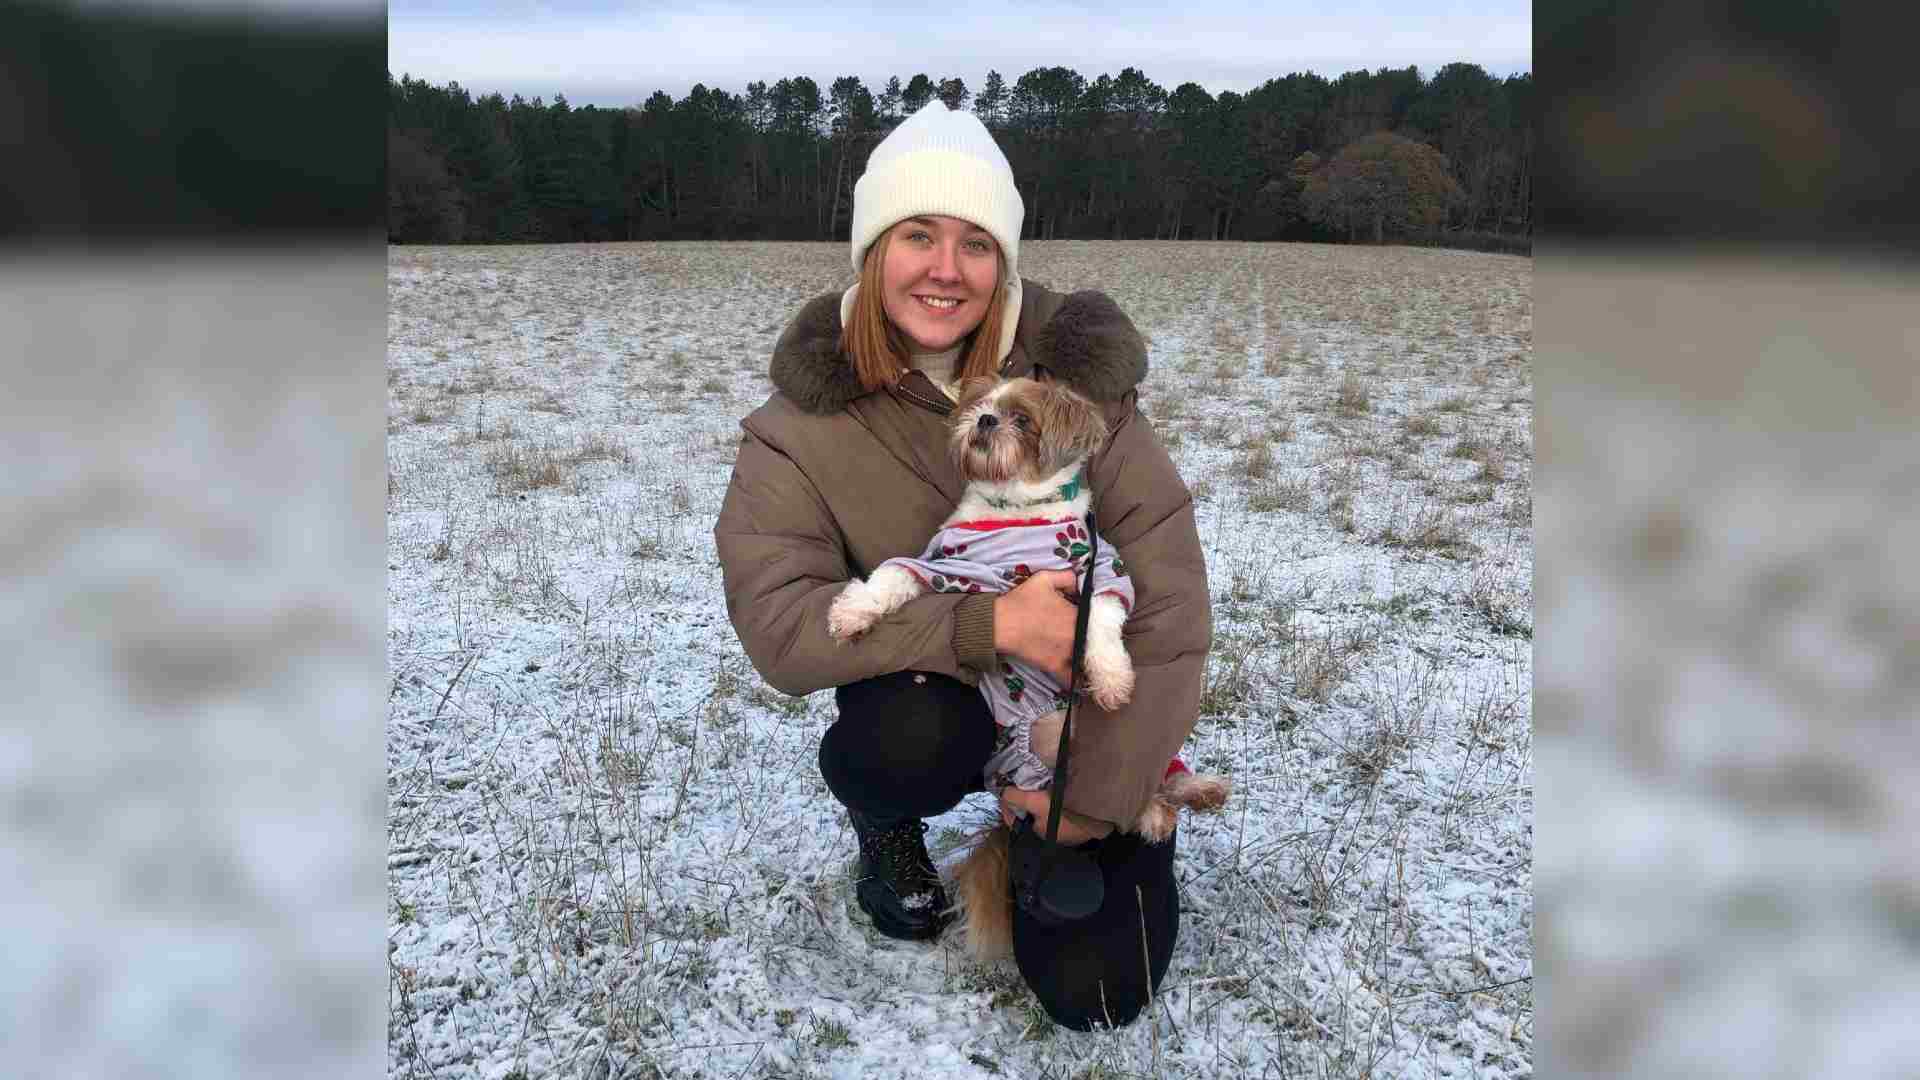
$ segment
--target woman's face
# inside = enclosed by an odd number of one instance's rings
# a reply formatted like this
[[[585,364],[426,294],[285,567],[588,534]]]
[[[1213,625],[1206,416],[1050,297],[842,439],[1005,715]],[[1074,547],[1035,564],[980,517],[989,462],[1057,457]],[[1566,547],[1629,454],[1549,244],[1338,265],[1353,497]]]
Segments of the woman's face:
[[[924,352],[944,351],[973,331],[983,319],[998,281],[1000,262],[996,243],[986,230],[954,217],[926,215],[906,219],[892,227],[881,270],[885,316]]]

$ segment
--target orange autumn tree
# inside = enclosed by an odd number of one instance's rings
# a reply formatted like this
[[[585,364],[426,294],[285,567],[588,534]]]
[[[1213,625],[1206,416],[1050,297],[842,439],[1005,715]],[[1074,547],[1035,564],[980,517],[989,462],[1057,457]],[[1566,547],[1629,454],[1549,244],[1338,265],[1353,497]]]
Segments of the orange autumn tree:
[[[1339,151],[1330,162],[1310,175],[1302,195],[1303,208],[1310,219],[1329,227],[1342,228],[1351,236],[1369,228],[1375,243],[1384,242],[1386,235],[1434,229],[1446,221],[1448,210],[1464,197],[1460,185],[1449,175],[1447,158],[1426,144],[1385,131],[1362,136]]]

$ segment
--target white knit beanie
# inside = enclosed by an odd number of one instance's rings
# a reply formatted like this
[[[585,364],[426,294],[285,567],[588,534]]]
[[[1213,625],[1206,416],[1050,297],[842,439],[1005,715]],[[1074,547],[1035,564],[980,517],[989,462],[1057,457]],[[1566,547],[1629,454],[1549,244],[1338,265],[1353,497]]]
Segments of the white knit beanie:
[[[906,218],[918,215],[953,216],[981,227],[992,235],[1004,256],[1006,300],[997,360],[1004,360],[1012,347],[1023,296],[1016,262],[1025,208],[1008,161],[982,122],[971,112],[949,109],[937,98],[902,122],[873,149],[864,172],[855,184],[851,227],[852,265],[857,275],[870,245],[886,230]],[[857,283],[842,296],[842,326],[850,320]]]

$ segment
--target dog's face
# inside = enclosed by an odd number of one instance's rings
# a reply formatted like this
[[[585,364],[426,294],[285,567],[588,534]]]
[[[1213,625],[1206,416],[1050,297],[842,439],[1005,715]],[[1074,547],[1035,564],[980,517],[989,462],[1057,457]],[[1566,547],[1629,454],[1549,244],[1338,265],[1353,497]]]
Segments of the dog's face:
[[[1104,416],[1093,402],[1055,382],[1043,382],[1025,377],[1002,381],[992,377],[977,377],[964,383],[952,420],[952,451],[968,481],[1039,483],[1098,449],[1106,435]]]

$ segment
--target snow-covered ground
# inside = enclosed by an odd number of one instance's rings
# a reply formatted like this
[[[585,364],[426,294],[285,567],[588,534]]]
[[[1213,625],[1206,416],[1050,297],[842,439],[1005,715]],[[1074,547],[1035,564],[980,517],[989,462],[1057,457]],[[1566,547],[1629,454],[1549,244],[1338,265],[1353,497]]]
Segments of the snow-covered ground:
[[[1236,785],[1226,813],[1185,820],[1180,834],[1181,936],[1150,1021],[1090,1036],[1053,1030],[1012,968],[972,965],[952,942],[916,946],[877,936],[855,907],[847,875],[854,840],[814,765],[832,695],[790,700],[759,683],[727,624],[711,536],[742,416],[766,398],[770,344],[803,300],[850,281],[842,244],[741,243],[391,249],[389,260],[389,1065],[392,1076],[1523,1076],[1532,1074],[1532,264],[1525,259],[1441,250],[1291,245],[1046,242],[1023,246],[1022,271],[1056,289],[1101,288],[1149,336],[1152,366],[1141,400],[1194,491],[1214,596],[1216,634],[1202,716],[1184,756]],[[983,794],[933,824],[936,860],[993,811]]]

